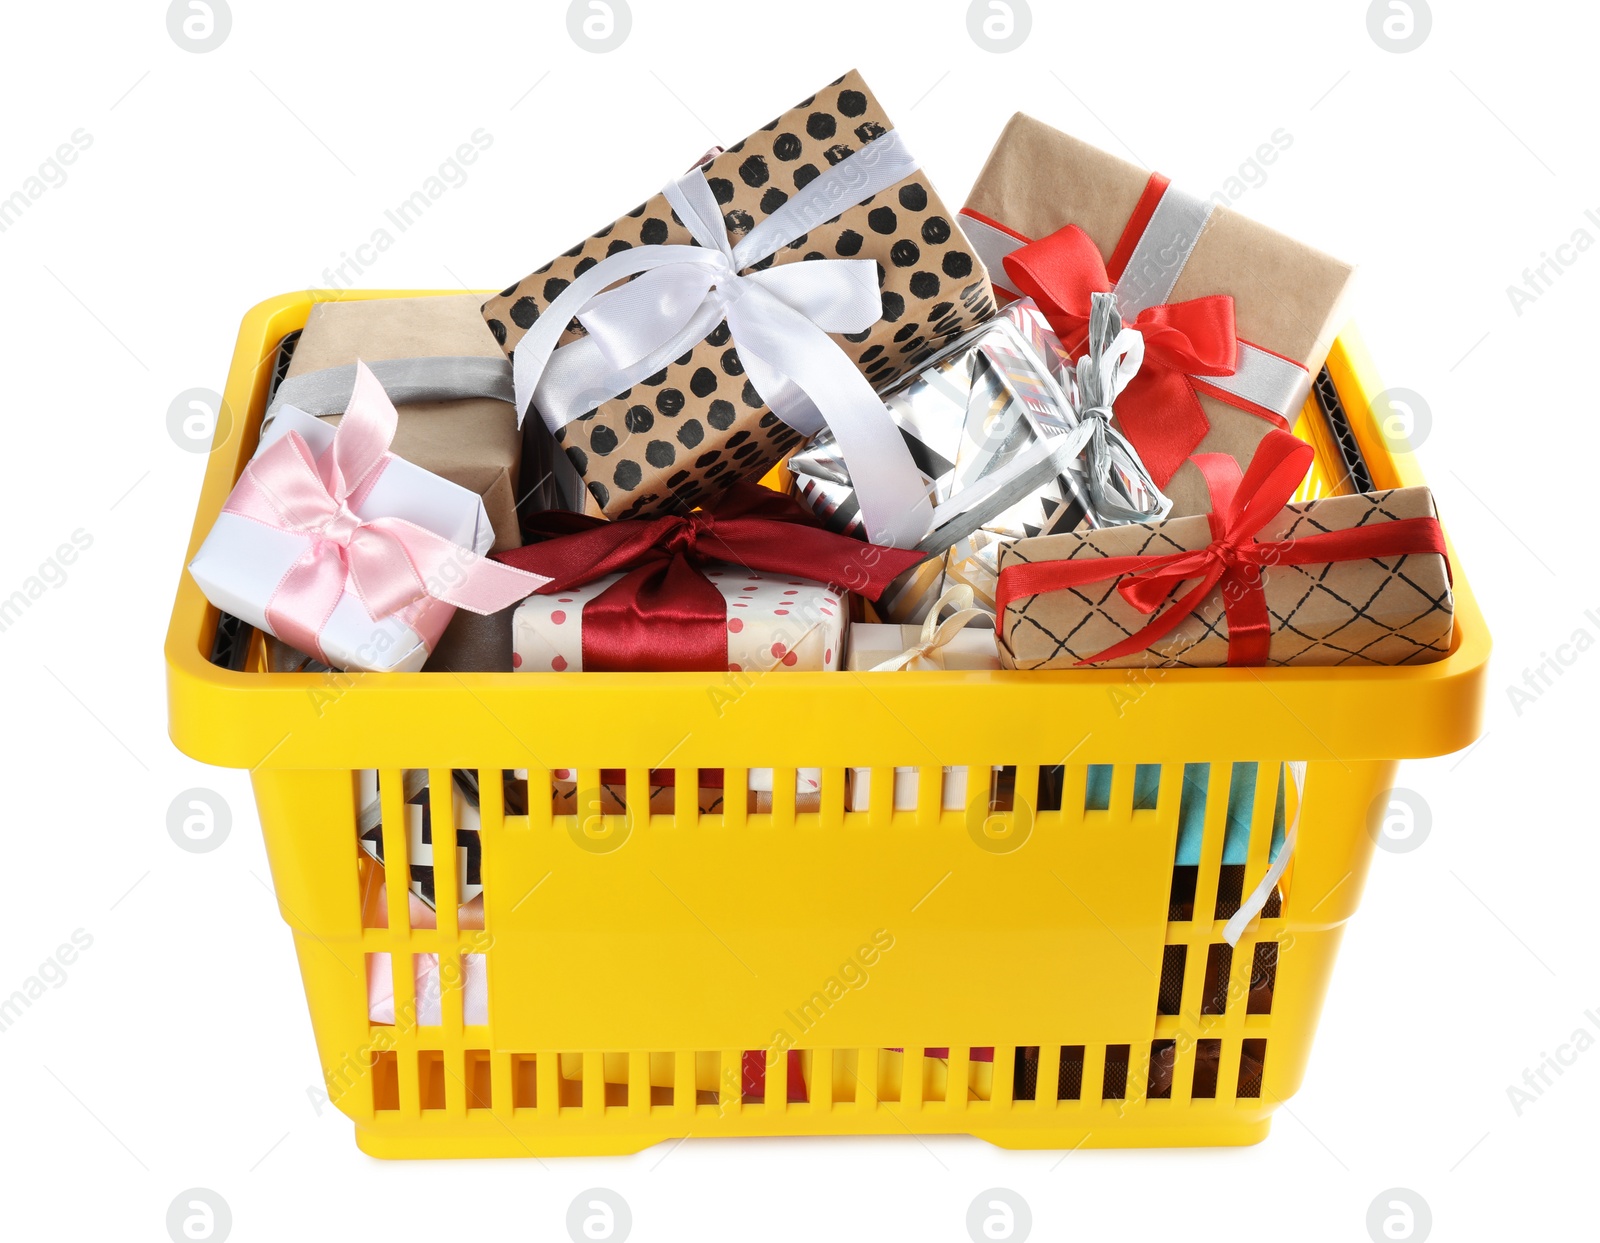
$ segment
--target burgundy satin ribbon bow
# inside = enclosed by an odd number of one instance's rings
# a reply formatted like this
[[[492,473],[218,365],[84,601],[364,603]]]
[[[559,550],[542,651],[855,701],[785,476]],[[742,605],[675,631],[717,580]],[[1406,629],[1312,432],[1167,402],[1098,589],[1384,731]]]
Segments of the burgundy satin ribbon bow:
[[[1193,613],[1220,584],[1228,628],[1229,666],[1251,666],[1267,664],[1272,630],[1263,583],[1263,572],[1273,565],[1305,565],[1433,553],[1447,557],[1442,530],[1436,518],[1412,518],[1281,541],[1260,541],[1255,538],[1289,503],[1313,460],[1313,448],[1290,434],[1273,429],[1262,441],[1241,481],[1234,460],[1222,454],[1197,455],[1194,459],[1212,491],[1213,511],[1208,517],[1213,541],[1203,549],[1169,554],[1096,558],[1009,565],[999,576],[996,607],[1002,623],[1007,605],[1016,599],[1121,578],[1116,591],[1141,614],[1156,615],[1186,581],[1197,584],[1129,638],[1076,663],[1091,664],[1149,649]]]
[[[1191,376],[1233,376],[1237,371],[1239,347],[1231,295],[1216,295],[1144,309],[1128,326],[1138,330],[1146,340],[1143,366],[1116,402],[1116,416],[1125,435],[1133,443],[1158,486],[1164,487],[1209,431],[1210,424],[1199,401]],[[1115,290],[1097,245],[1082,229],[1073,224],[1022,246],[1004,258],[1005,271],[1015,289],[1037,303],[1071,354],[1080,354],[1087,339],[1092,294]]]
[[[554,510],[533,518],[529,533],[544,540],[494,555],[498,561],[550,577],[540,594],[555,594],[620,571],[623,577],[585,604],[583,612],[583,667],[585,671],[724,671],[728,668],[726,600],[700,568],[707,562],[722,561],[763,572],[829,582],[875,600],[901,572],[925,558],[922,553],[872,545],[820,528],[810,511],[787,496],[752,483],[738,483],[693,515],[610,521]]]
[[[386,619],[430,597],[484,615],[514,604],[547,580],[493,562],[417,524],[394,517],[363,518],[356,512],[387,466],[399,415],[372,371],[359,361],[351,399],[327,452],[318,460],[303,437],[294,431],[280,437],[249,462],[223,510],[311,540],[310,546],[282,577],[266,607],[265,618],[278,638],[329,663],[319,637],[349,583],[373,620]]]

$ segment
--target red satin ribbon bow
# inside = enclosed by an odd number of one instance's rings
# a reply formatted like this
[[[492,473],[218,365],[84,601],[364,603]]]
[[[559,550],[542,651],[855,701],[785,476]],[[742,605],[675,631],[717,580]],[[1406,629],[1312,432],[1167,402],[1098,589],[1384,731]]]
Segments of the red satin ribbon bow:
[[[1184,302],[1148,307],[1129,324],[1145,337],[1145,358],[1141,369],[1116,402],[1116,417],[1158,485],[1163,487],[1208,433],[1209,425],[1190,376],[1233,376],[1237,370],[1239,347],[1231,295],[1213,295]],[[1097,245],[1075,224],[1020,247],[1003,260],[1012,287],[1035,301],[1072,355],[1080,353],[1086,340],[1092,294],[1115,289]]]
[[[555,594],[623,570],[623,577],[585,604],[583,612],[583,667],[585,671],[724,671],[728,668],[726,600],[699,567],[720,560],[763,572],[830,582],[875,600],[901,572],[922,560],[925,554],[869,544],[819,528],[811,512],[785,495],[752,483],[739,483],[702,510],[689,515],[612,522],[571,513],[551,512],[535,517],[530,533],[545,540],[495,555],[500,561],[553,579],[538,594]]]
[[[1200,550],[1167,554],[1056,561],[1008,566],[999,577],[996,608],[1002,623],[1007,605],[1016,599],[1121,578],[1116,591],[1142,614],[1156,614],[1186,581],[1196,585],[1138,631],[1113,646],[1077,662],[1080,666],[1114,659],[1148,649],[1187,619],[1220,584],[1228,628],[1229,666],[1251,666],[1267,664],[1272,630],[1263,585],[1263,572],[1273,565],[1306,565],[1427,554],[1447,555],[1442,531],[1436,518],[1412,518],[1281,541],[1260,541],[1255,538],[1290,501],[1315,456],[1310,445],[1276,429],[1265,436],[1241,482],[1232,459],[1216,453],[1194,458],[1212,491],[1211,543]]]

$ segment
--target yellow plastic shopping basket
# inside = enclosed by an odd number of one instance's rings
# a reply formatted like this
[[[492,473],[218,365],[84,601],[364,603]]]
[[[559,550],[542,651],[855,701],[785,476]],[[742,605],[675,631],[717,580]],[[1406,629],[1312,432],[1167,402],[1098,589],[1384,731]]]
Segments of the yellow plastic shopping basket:
[[[1274,1108],[1299,1088],[1343,925],[1357,906],[1398,759],[1454,752],[1478,736],[1490,638],[1459,564],[1455,566],[1456,644],[1445,661],[1413,668],[827,674],[268,674],[256,639],[243,669],[212,663],[219,615],[183,575],[166,644],[171,738],[189,756],[251,771],[281,914],[292,928],[328,1093],[375,1156],[421,1157],[626,1152],[679,1136],[967,1133],[1013,1148],[1248,1143],[1265,1137]],[[457,895],[452,770],[475,772],[481,792],[481,919],[440,897],[436,918],[411,920],[403,883],[376,900],[379,867],[357,844],[361,771],[378,770],[387,874],[408,876],[404,770],[429,774],[435,894]],[[305,323],[313,294],[266,301],[245,317],[225,391],[228,419],[210,457],[188,555],[192,556],[254,448],[279,341]],[[1332,351],[1330,374],[1378,488],[1423,482],[1411,455],[1395,452],[1372,418],[1373,372],[1359,341],[1347,333]],[[1262,882],[1286,808],[1299,821],[1294,855],[1262,914],[1230,948],[1224,923]],[[736,797],[703,815],[698,790],[744,791],[748,769],[774,770],[769,812]],[[968,810],[941,810],[944,767],[975,773]],[[1341,476],[1319,418],[1300,419],[1320,453],[1314,490]],[[821,769],[820,809],[796,811],[796,769]],[[367,977],[392,972],[391,1021],[374,1021]],[[918,769],[916,809],[894,809],[894,767]],[[847,812],[847,772],[870,769],[871,808]],[[552,804],[552,771],[575,770],[578,791],[611,791]],[[506,813],[506,775],[525,770],[527,815]],[[1197,859],[1179,863],[1179,820],[1202,826]],[[1282,775],[1303,760],[1303,797]],[[441,982],[436,1000],[417,996],[422,978]]]

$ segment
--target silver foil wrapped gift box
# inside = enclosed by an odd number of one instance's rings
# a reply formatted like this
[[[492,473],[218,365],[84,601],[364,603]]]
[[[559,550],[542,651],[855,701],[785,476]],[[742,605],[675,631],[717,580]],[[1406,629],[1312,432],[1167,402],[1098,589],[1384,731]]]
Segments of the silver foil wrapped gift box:
[[[879,612],[894,623],[920,622],[937,599],[951,586],[970,585],[979,602],[992,609],[1001,547],[1016,539],[1163,517],[1170,505],[1147,475],[1135,452],[1109,424],[1115,379],[1100,372],[1120,362],[1126,376],[1137,369],[1137,358],[1112,359],[1110,335],[1075,366],[1034,302],[1021,298],[935,355],[920,370],[899,380],[880,394],[926,480],[934,507],[933,526],[916,547],[930,555],[898,580],[879,602]],[[790,456],[795,492],[828,528],[865,539],[850,469],[826,430]]]

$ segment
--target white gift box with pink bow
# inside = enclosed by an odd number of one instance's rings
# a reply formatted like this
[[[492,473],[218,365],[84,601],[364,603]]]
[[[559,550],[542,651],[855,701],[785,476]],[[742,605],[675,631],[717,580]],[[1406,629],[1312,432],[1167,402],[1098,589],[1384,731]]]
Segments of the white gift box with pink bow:
[[[480,496],[387,452],[395,421],[394,408],[371,372],[362,366],[348,411],[337,429],[292,406],[279,407],[253,459],[188,568],[210,603],[340,669],[411,673],[421,669],[458,605],[485,613],[507,606],[548,580],[483,559],[495,539]]]

